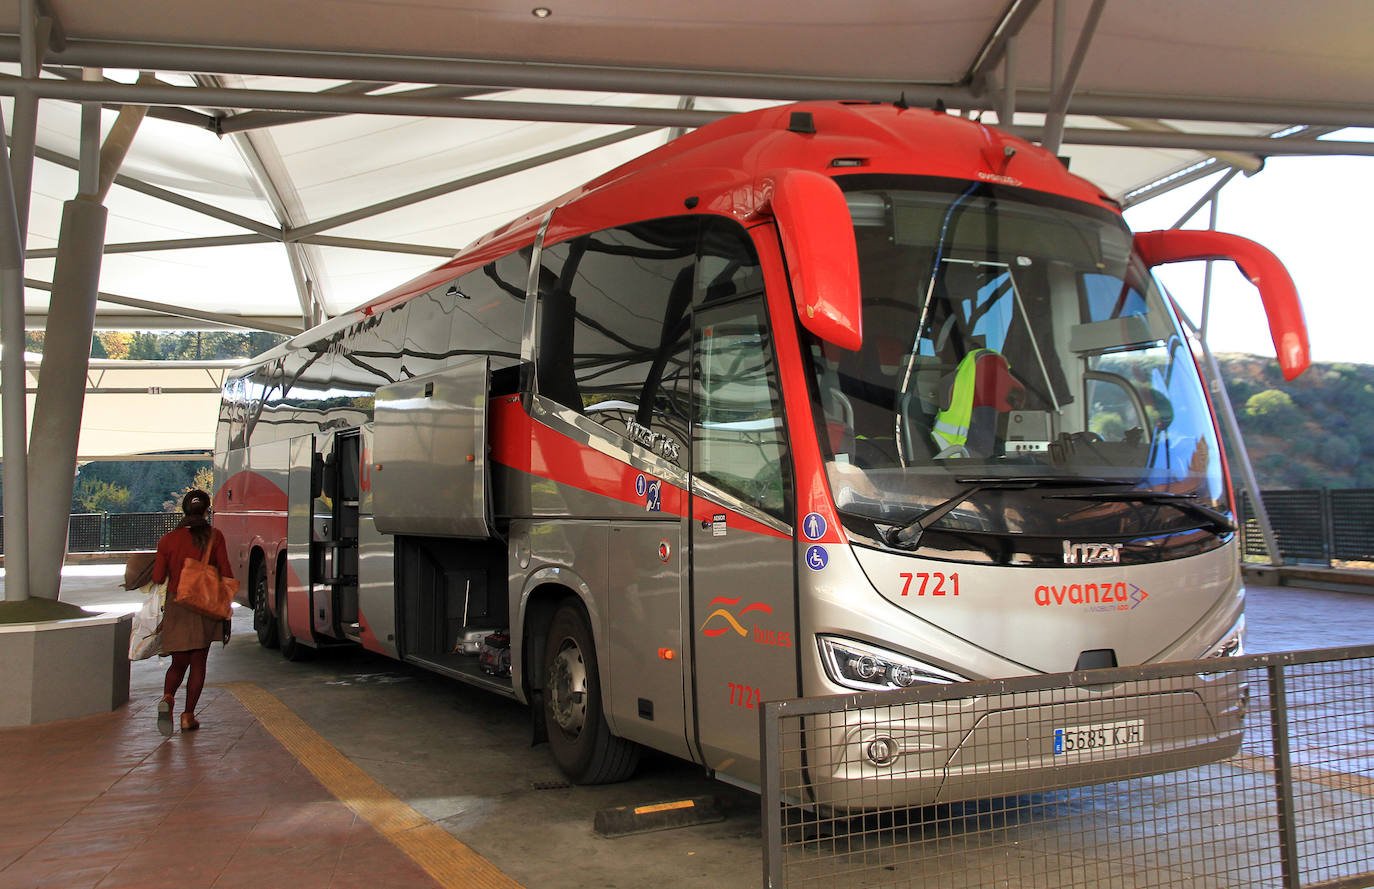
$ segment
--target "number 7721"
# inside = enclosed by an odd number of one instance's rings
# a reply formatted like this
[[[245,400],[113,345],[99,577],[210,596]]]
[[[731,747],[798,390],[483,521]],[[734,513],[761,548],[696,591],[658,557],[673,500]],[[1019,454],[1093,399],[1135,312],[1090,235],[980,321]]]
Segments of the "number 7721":
[[[940,572],[901,572],[898,576],[904,580],[900,596],[914,595],[919,596],[959,596],[959,577],[958,573],[945,574]],[[913,582],[920,582],[916,590],[912,590]]]

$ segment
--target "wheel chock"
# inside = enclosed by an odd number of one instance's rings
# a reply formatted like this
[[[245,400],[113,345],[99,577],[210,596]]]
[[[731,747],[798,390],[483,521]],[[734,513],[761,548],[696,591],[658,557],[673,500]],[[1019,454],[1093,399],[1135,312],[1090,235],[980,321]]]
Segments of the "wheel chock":
[[[716,799],[712,795],[688,799],[648,803],[636,806],[620,806],[597,811],[594,818],[594,830],[596,834],[608,838],[648,832],[673,829],[721,821],[725,818]]]

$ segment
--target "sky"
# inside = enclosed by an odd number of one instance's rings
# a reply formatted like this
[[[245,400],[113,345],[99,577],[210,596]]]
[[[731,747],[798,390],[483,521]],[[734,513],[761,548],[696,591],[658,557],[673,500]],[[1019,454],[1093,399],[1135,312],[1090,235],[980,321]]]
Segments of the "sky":
[[[1374,363],[1374,276],[1358,269],[1374,257],[1374,157],[1272,157],[1254,177],[1238,176],[1220,192],[1217,229],[1253,239],[1274,252],[1291,273],[1303,304],[1313,362]],[[1243,352],[1271,356],[1275,354],[1259,294],[1230,262],[1215,264],[1207,341],[1213,352]],[[1218,174],[1127,210],[1126,220],[1135,232],[1170,227],[1220,178]],[[1204,263],[1188,263],[1156,269],[1157,275],[1196,324],[1201,318]],[[1374,130],[1348,130],[1330,135],[1331,139],[1374,141]],[[1205,206],[1183,227],[1207,228],[1209,212]]]

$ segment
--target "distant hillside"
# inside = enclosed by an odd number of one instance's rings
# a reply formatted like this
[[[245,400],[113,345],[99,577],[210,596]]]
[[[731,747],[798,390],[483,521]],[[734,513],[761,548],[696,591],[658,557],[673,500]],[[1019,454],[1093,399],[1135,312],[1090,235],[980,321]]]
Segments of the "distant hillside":
[[[1292,383],[1284,380],[1275,359],[1242,354],[1217,354],[1222,371],[1261,488],[1374,488],[1374,364],[1315,363]]]

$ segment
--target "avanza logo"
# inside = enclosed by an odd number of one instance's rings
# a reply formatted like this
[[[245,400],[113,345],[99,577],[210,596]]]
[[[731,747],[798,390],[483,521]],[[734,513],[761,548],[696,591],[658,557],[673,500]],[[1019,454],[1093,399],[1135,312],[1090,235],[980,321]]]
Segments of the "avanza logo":
[[[1109,582],[1101,584],[1091,583],[1083,584],[1077,583],[1060,586],[1056,585],[1042,585],[1035,588],[1034,597],[1037,606],[1087,606],[1088,611],[1125,611],[1135,609],[1149,597],[1148,593],[1137,585],[1120,582]]]
[[[701,627],[702,634],[708,637],[718,637],[732,630],[743,638],[752,638],[756,643],[784,647],[791,647],[791,633],[772,630],[766,630],[754,624],[752,633],[741,624],[734,613],[724,607],[718,607],[708,615]],[[740,618],[753,611],[771,614],[773,609],[765,603],[755,601],[736,612]],[[732,608],[740,603],[740,598],[716,597],[709,602],[707,607],[718,606],[728,606]],[[723,621],[726,625],[707,627],[714,621]]]

